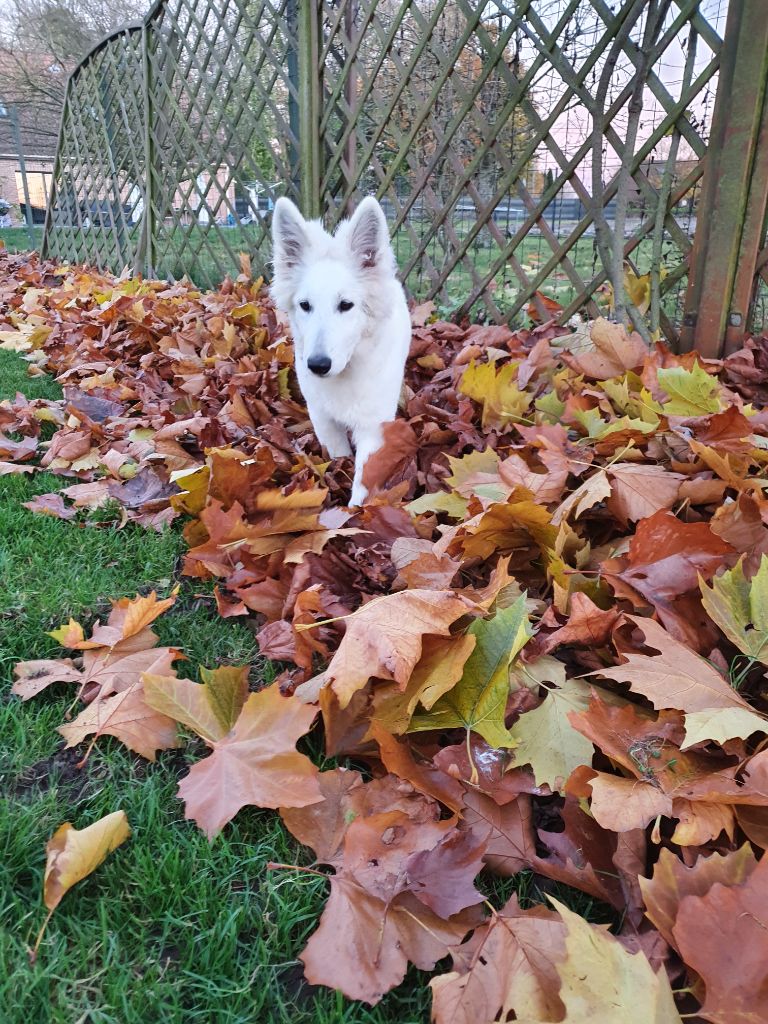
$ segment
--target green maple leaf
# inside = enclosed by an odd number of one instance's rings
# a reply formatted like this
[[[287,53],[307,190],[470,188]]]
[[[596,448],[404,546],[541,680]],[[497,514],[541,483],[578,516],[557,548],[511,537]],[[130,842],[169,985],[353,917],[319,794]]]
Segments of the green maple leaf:
[[[407,510],[413,514],[420,514],[428,512],[444,512],[452,518],[460,520],[464,519],[468,513],[468,500],[455,492],[440,491],[425,494],[410,503],[406,506]]]
[[[526,595],[522,594],[512,605],[498,612],[493,618],[475,620],[468,630],[476,637],[476,646],[466,663],[461,679],[451,691],[436,702],[430,713],[414,716],[409,732],[462,727],[478,733],[493,747],[514,746],[514,742],[504,723],[504,714],[510,689],[509,665],[532,635],[526,609]]]
[[[669,396],[669,400],[661,406],[665,415],[693,417],[708,415],[721,411],[723,407],[719,395],[719,382],[704,370],[700,363],[696,362],[693,369],[689,371],[680,366],[657,370],[658,383]]]
[[[712,579],[710,589],[700,576],[699,583],[705,610],[728,638],[747,656],[768,665],[768,556],[763,554],[758,572],[748,581],[743,573],[744,557],[730,570]]]
[[[560,791],[575,767],[592,763],[593,743],[573,727],[568,717],[569,713],[585,711],[590,701],[590,686],[581,680],[567,679],[561,687],[550,689],[539,707],[522,714],[510,731],[515,744],[515,765],[530,764],[538,786],[546,784],[554,791]]]
[[[202,684],[198,684],[190,680],[144,673],[143,680],[145,702],[152,708],[183,724],[208,741],[217,741],[226,736],[236,723],[248,694],[248,667],[223,666],[212,670],[201,668]]]

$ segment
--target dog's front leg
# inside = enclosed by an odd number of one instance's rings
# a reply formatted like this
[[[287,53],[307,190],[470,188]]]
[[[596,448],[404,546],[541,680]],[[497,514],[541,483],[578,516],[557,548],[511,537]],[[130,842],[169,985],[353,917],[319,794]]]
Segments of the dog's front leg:
[[[352,452],[346,429],[328,416],[314,409],[310,409],[310,418],[317,438],[320,443],[327,451],[331,459],[340,458],[350,456]]]
[[[381,424],[359,428],[354,432],[355,452],[355,469],[350,501],[351,506],[361,506],[368,494],[368,490],[363,484],[362,479],[365,465],[369,457],[382,446],[383,436]]]

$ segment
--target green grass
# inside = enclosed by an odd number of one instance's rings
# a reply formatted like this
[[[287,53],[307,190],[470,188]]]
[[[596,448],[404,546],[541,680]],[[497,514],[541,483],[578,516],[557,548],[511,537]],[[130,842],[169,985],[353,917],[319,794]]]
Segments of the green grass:
[[[35,494],[60,488],[69,481],[48,474],[0,477],[0,793],[0,1020],[5,1024],[408,1024],[429,1020],[428,976],[413,969],[404,985],[373,1009],[305,984],[296,956],[317,924],[327,893],[327,884],[314,874],[266,871],[266,862],[309,863],[310,854],[292,841],[275,813],[245,808],[211,846],[194,824],[184,820],[175,784],[204,749],[197,740],[185,750],[166,752],[150,765],[107,736],[99,740],[84,769],[76,769],[79,751],[65,751],[55,728],[64,720],[72,691],[57,686],[26,704],[9,694],[13,665],[19,660],[65,654],[45,632],[73,616],[87,626],[109,609],[109,599],[155,588],[163,595],[181,581],[179,601],[156,625],[162,643],[181,647],[192,659],[178,668],[196,679],[198,666],[248,662],[270,677],[272,668],[259,660],[253,633],[240,623],[220,619],[199,581],[181,580],[177,572],[184,545],[178,529],[159,534],[134,529],[94,528],[36,515],[21,506]],[[53,916],[33,967],[26,956],[44,917],[41,893],[46,841],[64,820],[80,828],[121,807],[128,814],[133,837],[65,898]],[[0,351],[0,399],[21,390],[30,397],[58,397],[58,389],[49,377],[27,378],[22,359]],[[533,876],[524,873],[513,879],[482,879],[488,898],[499,907],[514,889],[527,904],[543,899]],[[553,885],[549,890],[592,920],[610,920],[610,914],[583,895]]]
[[[35,225],[32,229],[34,244],[30,247],[29,234],[26,227],[0,228],[0,238],[4,243],[9,252],[20,252],[27,251],[31,248],[39,250],[42,241],[43,233],[43,227],[39,225]]]
[[[164,224],[160,229],[156,243],[156,268],[159,275],[178,279],[188,274],[200,288],[218,288],[225,273],[238,273],[237,253],[254,253],[262,227],[254,225],[232,227]],[[498,257],[498,245],[485,228],[474,239],[461,263],[454,268],[442,286],[436,301],[440,316],[450,316],[463,304],[478,280],[484,280]],[[454,241],[447,250],[439,231],[427,246],[424,256],[408,276],[407,285],[414,298],[421,302],[429,293],[432,275],[453,259]],[[552,248],[542,234],[529,233],[519,244],[512,255],[521,265],[528,280],[533,280],[552,256]],[[587,283],[599,272],[601,265],[594,238],[582,236],[566,256],[583,282]],[[512,309],[520,289],[518,278],[508,262],[495,273],[492,297],[497,308],[505,315]],[[560,264],[549,273],[539,290],[567,307],[577,295],[576,289]],[[394,237],[393,246],[398,264],[402,270],[408,265],[418,240],[426,234],[428,222],[413,221],[410,232],[402,228]],[[114,239],[110,233],[94,225],[81,239],[81,256],[90,262],[99,248],[106,253],[113,252]],[[686,281],[685,277],[662,297],[664,313],[675,323],[681,315]],[[646,237],[633,251],[632,260],[640,274],[648,272],[652,261],[652,241]],[[682,261],[682,253],[676,244],[665,240],[661,263],[670,272]],[[11,249],[25,250],[29,247],[25,230],[17,228],[0,232]],[[471,220],[454,224],[455,239],[460,240],[467,236]],[[473,306],[472,317],[483,320],[488,314],[481,298]],[[524,309],[515,316],[512,326],[526,326],[530,322]],[[570,226],[555,226],[554,231],[561,242],[569,235]]]
[[[235,253],[242,251],[253,252],[257,235],[254,227],[217,228],[196,226],[175,228],[164,226],[158,241],[158,273],[178,278],[187,273],[202,288],[217,288],[223,271],[238,272],[226,245]],[[486,230],[479,233],[472,243],[463,261],[451,271],[438,296],[437,304],[440,315],[449,316],[464,302],[474,287],[475,278],[483,280],[497,259],[498,247]],[[426,255],[408,276],[407,285],[416,301],[425,298],[431,286],[430,269],[438,271],[453,258],[451,248],[447,252],[438,235],[426,247]],[[528,234],[517,247],[513,255],[523,267],[528,279],[532,280],[552,256],[552,248],[542,235]],[[568,258],[582,280],[588,283],[602,267],[593,237],[581,237],[568,253]],[[496,272],[493,298],[500,312],[505,313],[511,309],[519,292],[519,280],[508,264]],[[566,306],[576,297],[576,289],[563,269],[557,266],[539,287],[543,293]],[[415,242],[405,229],[396,234],[393,245],[398,265],[405,269],[414,251]],[[662,305],[665,313],[674,320],[678,320],[685,282],[664,295]],[[645,238],[633,252],[632,259],[641,274],[649,271],[652,257],[652,241]],[[682,259],[680,251],[673,243],[666,242],[662,254],[662,263],[670,272]],[[456,238],[461,239],[467,235],[468,223],[456,225]],[[416,222],[413,227],[417,238],[426,233],[428,225]],[[523,310],[515,319],[517,327],[529,323]],[[481,317],[487,313],[480,299],[473,310]],[[567,231],[563,231],[561,241],[567,237]]]
[[[498,248],[495,242],[489,245],[487,232],[480,232],[461,263],[451,271],[443,286],[437,302],[440,315],[449,316],[463,304],[475,286],[475,277],[483,281],[498,257]],[[552,257],[552,248],[543,236],[531,234],[524,238],[512,254],[520,263],[529,281],[533,280]],[[581,237],[566,256],[582,281],[588,284],[602,269],[594,238]],[[496,272],[492,298],[498,309],[505,314],[509,313],[517,299],[520,288],[518,277],[507,264]],[[577,290],[561,266],[556,266],[539,286],[540,291],[566,307],[577,297]],[[408,276],[408,287],[417,299],[427,294],[430,286],[427,261],[423,260]],[[684,292],[685,278],[682,285],[678,284],[662,297],[662,310],[675,322],[679,319]],[[633,252],[631,257],[640,274],[649,272],[652,260],[652,241],[645,238]],[[413,241],[402,231],[395,239],[393,244],[399,266],[406,266],[414,250]],[[666,242],[662,252],[662,264],[670,273],[681,261],[681,251],[673,244]],[[427,248],[428,262],[437,269],[441,269],[446,258],[445,249],[434,239]],[[514,327],[528,326],[527,304],[510,323]],[[473,313],[482,316],[485,306],[479,299],[473,308]],[[565,241],[566,232],[560,236],[560,241]]]

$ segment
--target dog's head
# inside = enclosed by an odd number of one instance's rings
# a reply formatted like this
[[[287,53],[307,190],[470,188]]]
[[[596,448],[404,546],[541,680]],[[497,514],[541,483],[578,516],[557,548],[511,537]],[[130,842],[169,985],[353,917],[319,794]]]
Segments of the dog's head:
[[[333,236],[326,233],[319,221],[305,221],[293,203],[284,197],[277,200],[272,221],[274,276],[271,292],[277,306],[289,316],[294,337],[297,361],[302,360],[310,371],[320,377],[336,376],[345,369],[361,341],[370,336],[376,324],[389,313],[386,282],[394,280],[396,267],[383,211],[374,197],[366,197],[351,218],[340,225]]]

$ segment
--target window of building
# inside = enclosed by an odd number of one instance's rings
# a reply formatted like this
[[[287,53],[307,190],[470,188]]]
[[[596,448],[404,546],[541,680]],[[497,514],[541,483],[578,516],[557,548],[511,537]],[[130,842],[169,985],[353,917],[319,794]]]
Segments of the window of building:
[[[49,172],[28,172],[26,176],[31,206],[43,209],[46,207],[53,175]],[[21,173],[17,170],[15,175],[18,200],[19,204],[25,203],[24,188]]]

